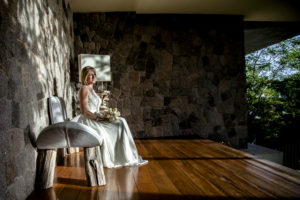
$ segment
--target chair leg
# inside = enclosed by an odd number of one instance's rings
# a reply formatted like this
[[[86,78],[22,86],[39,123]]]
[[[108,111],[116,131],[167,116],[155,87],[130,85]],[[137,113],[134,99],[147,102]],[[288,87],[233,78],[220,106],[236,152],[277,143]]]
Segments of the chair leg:
[[[106,184],[104,172],[103,167],[102,159],[100,150],[100,146],[96,146],[98,147],[86,147],[84,148],[85,168],[87,180],[89,186],[97,186],[104,185]]]
[[[58,165],[62,165],[64,164],[64,160],[66,159],[64,159],[67,154],[67,149],[65,148],[60,148],[58,149],[57,150],[57,157],[56,161],[57,160],[56,164]]]
[[[56,163],[56,157],[57,153],[56,149],[39,149],[38,152],[37,164],[36,183],[36,188],[39,189],[44,189],[51,188],[53,185],[54,175]]]

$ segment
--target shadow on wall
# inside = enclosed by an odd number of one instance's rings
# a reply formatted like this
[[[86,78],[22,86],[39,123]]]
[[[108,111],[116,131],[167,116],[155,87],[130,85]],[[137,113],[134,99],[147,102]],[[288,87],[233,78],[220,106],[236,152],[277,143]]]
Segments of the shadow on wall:
[[[0,173],[5,175],[0,177],[0,199],[25,199],[28,194],[33,190],[35,177],[36,161],[36,156],[35,141],[40,131],[49,124],[47,105],[47,98],[51,95],[56,94],[71,102],[72,94],[72,89],[70,84],[69,71],[70,65],[69,61],[73,54],[71,51],[73,46],[72,20],[70,8],[69,12],[64,1],[22,1],[12,0],[12,1],[0,1],[0,69],[1,73],[0,78],[0,111],[0,126],[1,159]]]

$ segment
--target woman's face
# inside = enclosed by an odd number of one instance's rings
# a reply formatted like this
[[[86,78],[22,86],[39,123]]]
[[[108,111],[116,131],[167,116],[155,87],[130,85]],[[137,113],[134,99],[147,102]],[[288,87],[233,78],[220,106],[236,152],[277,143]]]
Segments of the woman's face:
[[[89,86],[89,84],[94,84],[96,81],[96,74],[94,70],[89,70],[89,71],[86,78],[86,82]]]

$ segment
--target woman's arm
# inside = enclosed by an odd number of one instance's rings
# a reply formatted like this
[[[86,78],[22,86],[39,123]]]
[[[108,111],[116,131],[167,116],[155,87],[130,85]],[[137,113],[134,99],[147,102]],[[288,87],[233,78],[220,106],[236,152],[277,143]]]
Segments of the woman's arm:
[[[81,88],[79,93],[80,109],[81,115],[82,113],[85,117],[95,120],[99,120],[99,117],[95,114],[89,111],[88,106],[88,98],[90,94],[88,87],[85,86]]]

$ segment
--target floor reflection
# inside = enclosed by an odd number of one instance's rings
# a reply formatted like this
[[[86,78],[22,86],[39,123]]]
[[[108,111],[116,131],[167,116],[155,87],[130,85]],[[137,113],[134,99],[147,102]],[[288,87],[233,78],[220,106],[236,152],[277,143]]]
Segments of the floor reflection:
[[[133,195],[136,191],[136,186],[134,177],[137,177],[139,169],[140,168],[133,166],[135,167],[127,167],[112,169],[106,169],[105,172],[107,184],[104,187],[96,189],[92,189],[91,192],[91,198],[89,199],[102,199],[106,200],[115,199],[133,199]]]
[[[64,170],[57,170],[54,187],[40,192],[35,191],[26,199],[44,199],[48,200],[67,199],[99,199],[103,200],[120,199],[135,199],[135,195],[137,195],[137,189],[135,181],[135,177],[137,177],[139,172],[139,166],[134,166],[130,167],[126,167],[111,169],[105,168],[104,170],[106,178],[106,185],[97,187],[88,187],[84,176],[79,180],[76,171],[75,167],[64,167]],[[68,179],[64,174],[68,173]],[[70,172],[66,172],[67,169]]]

